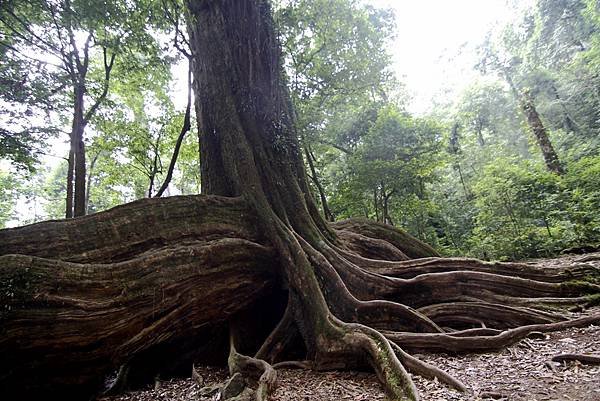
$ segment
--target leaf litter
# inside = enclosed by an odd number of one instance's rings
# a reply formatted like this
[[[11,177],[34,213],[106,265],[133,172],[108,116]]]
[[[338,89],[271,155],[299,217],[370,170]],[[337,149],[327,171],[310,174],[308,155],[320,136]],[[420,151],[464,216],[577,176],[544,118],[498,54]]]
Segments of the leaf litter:
[[[508,401],[600,401],[600,366],[583,364],[577,361],[551,362],[552,356],[570,353],[600,355],[600,326],[590,326],[583,328],[574,328],[526,339],[499,352],[459,355],[437,354],[416,354],[418,358],[437,366],[463,381],[470,391],[466,394],[460,393],[437,381],[412,376],[423,401],[499,400]],[[278,370],[278,387],[272,396],[272,401],[377,401],[386,399],[382,388],[374,374],[367,372],[320,372],[292,369]],[[131,392],[112,397],[105,397],[101,401],[216,401],[215,395],[202,396],[200,392],[201,386],[192,378],[161,381],[145,390]],[[226,368],[195,366],[204,386],[215,384],[227,378]]]

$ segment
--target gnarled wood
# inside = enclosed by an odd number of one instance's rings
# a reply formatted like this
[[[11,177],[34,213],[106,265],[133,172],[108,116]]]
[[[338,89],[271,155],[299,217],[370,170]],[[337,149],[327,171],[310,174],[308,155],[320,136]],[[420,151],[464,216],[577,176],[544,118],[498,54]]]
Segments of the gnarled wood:
[[[75,395],[93,392],[105,373],[123,364],[138,369],[160,347],[186,352],[199,332],[223,326],[229,318],[252,325],[261,320],[250,304],[276,290],[272,308],[286,312],[258,349],[258,358],[243,358],[232,348],[235,359],[256,367],[265,375],[258,393],[263,399],[274,384],[274,372],[269,363],[289,355],[309,362],[314,369],[373,367],[392,400],[418,400],[416,389],[402,362],[421,374],[435,376],[461,389],[461,384],[439,371],[410,359],[395,346],[456,351],[474,351],[502,347],[534,331],[544,331],[597,322],[597,317],[565,322],[566,316],[521,308],[528,303],[559,299],[569,306],[600,293],[600,287],[587,267],[570,274],[564,269],[548,278],[534,268],[487,264],[477,261],[430,259],[423,263],[401,259],[438,257],[436,250],[396,228],[363,220],[349,220],[329,225],[320,215],[308,187],[268,0],[187,0],[188,20],[202,155],[202,183],[204,196],[144,200],[80,219],[49,222],[0,232],[1,338],[0,384],[11,395],[18,391],[20,398],[32,398],[44,390]],[[226,386],[230,395],[248,380],[246,369],[239,369]],[[371,258],[395,260],[383,262]]]
[[[176,240],[186,239],[203,241],[226,236],[260,242],[256,224],[256,217],[241,199],[212,196],[178,196],[162,199],[144,199],[103,212],[73,220],[61,220],[38,223],[22,227],[0,230],[0,255],[11,254],[20,254],[83,263],[99,262],[104,263],[123,261],[149,250],[166,245]]]
[[[4,356],[0,362],[0,381],[5,392],[36,394],[49,390],[60,392],[60,386],[73,395],[95,389],[106,374],[135,355],[158,344],[192,336],[202,327],[217,324],[269,292],[274,283],[276,258],[271,248],[248,239],[257,237],[251,226],[245,227],[243,209],[239,202],[208,197],[183,197],[161,200],[144,200],[84,218],[38,224],[0,232],[0,236],[12,239],[3,243],[4,254],[18,247],[46,257],[10,254],[0,255],[0,282],[5,283],[0,294],[0,353]],[[89,247],[93,240],[82,235],[92,230],[113,235],[96,239],[97,249]],[[192,214],[196,219],[179,220],[174,217],[183,212]],[[35,243],[51,233],[56,234],[35,249]],[[72,260],[106,260],[110,263],[72,262]],[[56,258],[51,258],[51,243],[56,251]]]
[[[355,233],[361,234],[367,237],[379,240],[384,240],[398,249],[410,258],[423,258],[440,256],[437,251],[427,244],[417,239],[400,229],[381,223],[375,223],[366,219],[354,218],[333,223],[332,226],[338,230],[346,230]]]

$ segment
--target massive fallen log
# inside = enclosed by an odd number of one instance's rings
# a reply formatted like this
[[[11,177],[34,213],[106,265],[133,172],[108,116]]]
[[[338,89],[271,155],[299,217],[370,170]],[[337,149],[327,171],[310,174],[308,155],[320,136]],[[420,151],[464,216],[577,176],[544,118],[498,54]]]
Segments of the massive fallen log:
[[[46,391],[58,392],[62,385],[71,392],[97,390],[105,375],[134,356],[157,345],[194,337],[205,327],[213,326],[265,296],[273,287],[276,258],[271,248],[258,242],[251,218],[236,200],[194,196],[140,201],[81,219],[48,222],[0,232],[0,280],[2,284],[0,326],[0,380],[4,392],[40,394]],[[26,256],[14,252],[30,252]]]

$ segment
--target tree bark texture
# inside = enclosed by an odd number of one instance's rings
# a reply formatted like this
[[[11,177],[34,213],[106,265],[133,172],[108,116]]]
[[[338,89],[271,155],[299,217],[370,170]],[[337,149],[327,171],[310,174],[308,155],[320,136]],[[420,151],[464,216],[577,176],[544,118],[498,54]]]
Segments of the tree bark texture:
[[[120,365],[135,372],[150,364],[170,365],[194,350],[209,352],[200,345],[227,335],[220,329],[241,312],[251,323],[274,307],[271,301],[257,308],[261,301],[289,286],[281,282],[279,256],[263,234],[257,216],[243,199],[211,196],[186,196],[157,199],[145,199],[86,217],[48,222],[0,231],[0,280],[2,284],[0,322],[0,381],[5,395],[31,400],[49,393],[77,400],[101,390],[104,378]],[[547,308],[585,305],[597,288],[576,283],[598,277],[598,269],[587,264],[542,269],[519,263],[484,263],[473,259],[432,257],[431,248],[395,228],[366,220],[346,220],[332,226],[342,246],[337,252],[350,263],[363,266],[363,277],[353,277],[357,272],[350,269],[343,273],[345,286],[357,299],[329,302],[329,307],[349,321],[367,322],[410,351],[435,349],[465,352],[474,349],[495,349],[524,337],[528,330],[500,330],[527,325],[567,324],[562,315]],[[436,331],[434,322],[459,329],[487,324],[489,333],[471,332],[479,336],[460,338],[453,334],[418,334]],[[340,294],[334,282],[320,285],[327,293]],[[285,297],[270,298],[281,303],[275,310],[285,309]],[[420,314],[399,307],[400,303],[417,308]],[[293,320],[286,333],[298,330]],[[406,254],[430,256],[411,260]],[[480,334],[496,335],[483,339]]]

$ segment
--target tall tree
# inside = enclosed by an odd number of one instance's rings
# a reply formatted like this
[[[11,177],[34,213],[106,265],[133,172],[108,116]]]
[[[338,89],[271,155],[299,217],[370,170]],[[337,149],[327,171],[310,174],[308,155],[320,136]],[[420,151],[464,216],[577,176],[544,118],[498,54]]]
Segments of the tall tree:
[[[172,179],[181,148],[186,135],[191,130],[192,94],[192,67],[193,59],[189,49],[189,41],[185,33],[182,24],[184,24],[183,18],[184,14],[182,5],[179,0],[163,0],[163,9],[173,31],[173,46],[186,58],[188,66],[187,83],[187,100],[183,123],[172,154],[171,160],[168,167],[166,176],[161,186],[154,196],[159,197],[166,191]]]
[[[521,70],[523,62],[522,56],[518,53],[523,49],[518,47],[518,43],[523,42],[527,35],[527,29],[519,30],[509,26],[503,33],[500,43],[496,44],[487,39],[485,44],[480,47],[481,57],[479,68],[483,73],[493,72],[499,75],[508,85],[520,107],[521,111],[525,117],[527,124],[537,143],[544,159],[548,170],[560,175],[564,172],[557,154],[548,135],[548,131],[538,112],[529,88],[523,85],[524,78],[527,74]]]
[[[550,140],[546,129],[535,106],[533,99],[529,91],[525,91],[521,96],[521,106],[526,117],[529,126],[534,135],[541,150],[548,170],[557,174],[563,174],[564,170],[561,164],[557,154]]]
[[[29,1],[11,0],[3,4],[0,17],[4,46],[7,52],[17,54],[22,58],[29,59],[30,63],[20,63],[17,67],[37,70],[42,66],[51,73],[55,81],[47,82],[48,86],[54,86],[68,99],[71,125],[69,137],[70,147],[68,159],[69,167],[67,171],[66,218],[85,215],[86,160],[84,131],[107,97],[113,70],[118,54],[124,54],[134,45],[151,53],[153,38],[144,31],[150,6],[139,2],[126,3],[111,1],[100,3],[83,0],[65,0],[55,1],[41,0]],[[36,57],[51,61],[38,62]]]
[[[44,43],[31,36],[22,36],[28,33],[19,22],[12,17],[17,3],[12,0],[0,3],[0,59],[0,98],[4,104],[0,111],[1,120],[0,129],[0,157],[11,161],[16,167],[33,171],[39,155],[44,154],[45,140],[60,133],[57,122],[50,118],[53,112],[62,106],[61,90],[65,87],[64,77],[57,70],[56,60],[47,59],[40,55],[39,47],[44,47]],[[37,51],[25,48],[23,44],[33,40],[38,46]]]
[[[10,284],[10,291],[0,291],[2,309],[0,379],[7,395],[18,391],[22,398],[55,386],[54,390],[88,391],[99,383],[98,377],[120,363],[125,371],[172,363],[174,354],[197,346],[229,322],[230,349],[228,360],[231,374],[244,376],[255,389],[226,386],[222,394],[265,400],[277,381],[272,363],[294,353],[309,361],[314,369],[346,368],[372,366],[393,400],[417,400],[416,389],[404,367],[427,377],[436,377],[463,391],[463,383],[405,353],[400,346],[458,351],[498,348],[522,338],[533,329],[542,331],[596,322],[600,315],[572,321],[519,306],[550,302],[548,297],[562,297],[560,305],[582,303],[581,293],[598,294],[599,287],[590,283],[560,284],[567,278],[596,278],[597,271],[558,268],[550,274],[528,265],[490,265],[475,260],[433,259],[415,262],[402,259],[437,255],[430,247],[390,226],[364,221],[348,221],[329,226],[320,215],[309,191],[268,0],[197,0],[188,2],[190,41],[192,47],[199,125],[202,136],[202,196],[149,199],[80,219],[51,222],[0,232],[0,279]],[[443,330],[437,322],[463,329],[472,320],[498,329],[479,337],[480,329],[457,334]],[[273,313],[269,334],[260,320]],[[532,324],[512,331],[506,328]],[[43,361],[36,356],[45,349]],[[264,304],[251,304],[263,298]]]

